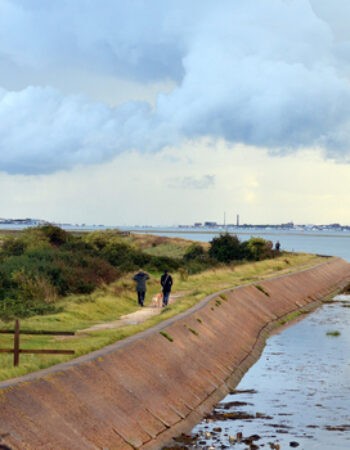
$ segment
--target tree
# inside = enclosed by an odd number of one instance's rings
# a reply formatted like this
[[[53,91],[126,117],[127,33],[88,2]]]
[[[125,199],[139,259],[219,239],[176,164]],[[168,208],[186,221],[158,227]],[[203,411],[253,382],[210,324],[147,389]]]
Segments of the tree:
[[[209,252],[210,257],[214,258],[222,262],[230,262],[230,261],[242,259],[242,255],[241,244],[237,236],[233,236],[228,233],[224,233],[226,234],[222,234],[218,237],[213,238],[210,243],[210,247]]]
[[[271,241],[267,241],[261,238],[251,238],[247,243],[245,247],[245,255],[247,259],[258,261],[269,258],[271,258],[272,254],[272,247],[273,245]]]

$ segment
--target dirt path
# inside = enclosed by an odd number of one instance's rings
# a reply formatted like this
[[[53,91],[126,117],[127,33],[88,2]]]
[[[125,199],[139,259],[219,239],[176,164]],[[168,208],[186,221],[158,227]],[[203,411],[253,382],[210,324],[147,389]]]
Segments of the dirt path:
[[[162,306],[154,306],[150,305],[142,308],[134,312],[120,317],[120,319],[110,322],[95,325],[86,329],[78,330],[76,334],[107,329],[112,329],[122,327],[128,325],[134,325],[142,323],[154,316],[160,314],[162,310]],[[181,292],[170,295],[169,304],[175,303],[176,299],[185,295],[190,291]]]

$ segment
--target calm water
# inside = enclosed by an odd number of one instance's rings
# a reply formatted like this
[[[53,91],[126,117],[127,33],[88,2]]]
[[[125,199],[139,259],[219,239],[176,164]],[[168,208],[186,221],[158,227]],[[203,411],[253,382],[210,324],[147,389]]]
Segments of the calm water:
[[[237,390],[257,392],[237,393],[227,396],[219,405],[216,412],[241,412],[249,414],[252,418],[241,420],[203,420],[192,432],[200,434],[201,444],[192,448],[206,448],[211,445],[221,449],[223,444],[229,446],[229,435],[237,436],[238,431],[242,433],[243,439],[253,435],[261,437],[254,443],[261,448],[271,448],[271,444],[279,444],[281,449],[290,448],[290,442],[299,443],[298,449],[336,449],[341,450],[350,449],[350,297],[343,295],[335,298],[335,303],[327,304],[291,327],[283,330],[269,339],[261,358],[247,373],[238,385]],[[233,448],[242,449],[248,447],[242,441],[235,444]],[[326,335],[333,331],[340,332],[339,336]],[[211,439],[204,438],[206,431],[211,433]],[[213,428],[222,428],[221,432],[213,433]]]

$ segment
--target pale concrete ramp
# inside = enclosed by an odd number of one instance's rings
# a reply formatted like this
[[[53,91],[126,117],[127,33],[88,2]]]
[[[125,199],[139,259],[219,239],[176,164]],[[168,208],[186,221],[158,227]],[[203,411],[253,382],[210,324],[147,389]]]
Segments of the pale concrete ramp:
[[[264,335],[269,332],[278,319],[300,308],[305,308],[345,287],[350,281],[350,265],[341,259],[335,258],[310,269],[256,283],[260,289],[253,285],[226,290],[224,295],[209,296],[190,310],[139,334],[72,361],[14,380],[0,383],[0,429],[1,443],[13,449],[129,449],[134,448],[157,449],[181,432],[189,429],[231,389],[235,386],[243,374],[257,359],[264,345]]]

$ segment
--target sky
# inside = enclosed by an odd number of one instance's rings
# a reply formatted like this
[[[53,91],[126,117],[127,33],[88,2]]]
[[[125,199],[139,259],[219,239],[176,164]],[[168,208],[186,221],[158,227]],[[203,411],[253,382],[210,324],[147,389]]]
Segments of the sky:
[[[350,3],[346,0],[219,0],[134,0],[130,2],[115,0],[0,0],[0,217],[29,217],[61,222],[115,225],[173,225],[212,221],[234,223],[239,213],[241,223],[350,223],[350,55]]]

